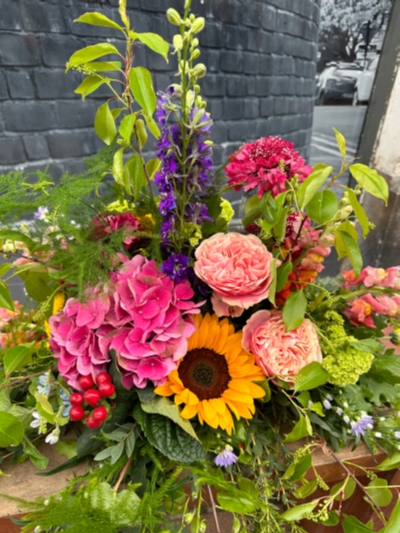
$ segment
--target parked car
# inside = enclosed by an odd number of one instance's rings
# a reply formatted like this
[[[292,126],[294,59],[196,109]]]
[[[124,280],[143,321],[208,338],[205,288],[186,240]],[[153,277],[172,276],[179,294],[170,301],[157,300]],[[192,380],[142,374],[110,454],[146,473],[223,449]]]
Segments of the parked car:
[[[316,87],[316,105],[323,105],[331,101],[352,101],[356,82],[362,71],[362,68],[358,65],[354,63],[329,63],[319,76]]]
[[[379,60],[379,56],[374,57],[376,58],[371,59],[367,66],[361,73],[357,80],[353,97],[353,105],[358,105],[367,104],[370,98],[375,77]]]

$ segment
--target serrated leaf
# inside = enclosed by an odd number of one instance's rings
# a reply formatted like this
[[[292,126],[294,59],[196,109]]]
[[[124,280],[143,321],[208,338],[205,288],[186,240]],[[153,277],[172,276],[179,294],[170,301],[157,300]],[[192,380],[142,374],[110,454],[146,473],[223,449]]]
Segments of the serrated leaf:
[[[384,201],[387,206],[389,192],[388,185],[385,179],[374,170],[365,165],[360,163],[357,163],[349,166],[350,172],[359,185],[361,185],[368,193]]]
[[[142,67],[135,67],[130,70],[129,79],[131,89],[134,96],[138,103],[151,118],[156,106],[156,96],[154,91],[150,72],[146,69]]]
[[[182,418],[178,406],[165,397],[157,397],[152,400],[148,402],[144,402],[141,404],[143,411],[149,414],[158,414],[167,417],[177,424],[187,433],[194,439],[199,440],[190,422]]]
[[[16,370],[22,368],[31,361],[34,350],[34,344],[33,342],[27,343],[16,346],[7,350],[4,356],[4,365],[5,373],[7,377],[11,374]]]
[[[314,196],[322,185],[323,185],[333,171],[333,166],[328,166],[323,168],[314,169],[313,173],[309,175],[303,183],[299,187],[297,195],[299,203],[301,208],[304,209]]]
[[[305,391],[313,389],[318,387],[325,383],[329,379],[329,374],[323,369],[322,365],[318,362],[315,361],[302,368],[296,377],[295,382],[295,391]]]
[[[312,512],[318,503],[318,499],[317,501],[304,504],[294,507],[290,508],[280,515],[280,518],[287,521],[297,521],[301,520],[307,516],[311,512]]]
[[[68,62],[70,66],[78,66],[83,64],[94,60],[109,54],[119,54],[119,52],[115,46],[110,43],[99,43],[99,44],[88,46],[82,49],[75,52],[70,58]]]
[[[111,145],[117,134],[117,131],[114,118],[111,112],[107,102],[99,107],[96,113],[95,120],[95,129],[96,133],[101,140],[107,145]]]
[[[168,64],[168,60],[169,44],[159,35],[154,33],[148,32],[142,33],[138,33],[131,31],[130,34],[133,39],[137,39],[147,46],[152,50],[157,53],[163,56]]]
[[[295,442],[307,436],[312,436],[312,428],[310,420],[307,416],[300,415],[300,419],[295,425],[293,429],[290,433],[285,436],[284,442]]]
[[[334,128],[333,128],[335,135],[337,144],[340,152],[344,161],[346,160],[346,142],[345,138],[339,131]]]
[[[283,310],[283,314],[282,314],[286,329],[287,332],[292,330],[298,327],[302,324],[306,310],[307,306],[307,299],[303,291],[300,290],[292,293],[286,301]]]
[[[8,310],[13,311],[15,310],[14,303],[13,299],[12,299],[10,291],[6,285],[1,281],[0,282],[0,307],[4,308]]]
[[[124,29],[118,24],[107,17],[101,13],[97,12],[87,12],[73,21],[75,22],[79,22],[97,26],[105,27],[109,27],[121,31]]]
[[[317,192],[307,205],[306,210],[307,215],[314,221],[320,224],[324,224],[330,220],[334,217],[338,209],[338,200],[334,192],[327,190]]]
[[[9,446],[15,446],[19,445],[22,441],[24,433],[24,429],[22,424],[16,417],[9,413],[4,412],[0,412],[0,448],[6,448]]]
[[[352,189],[346,187],[346,192],[347,190],[349,200],[352,207],[359,223],[360,223],[362,230],[363,237],[365,238],[368,234],[370,232],[369,221],[365,211],[361,204],[359,202],[356,195]]]
[[[163,454],[167,457],[175,461],[189,464],[196,461],[200,461],[205,459],[205,451],[201,444],[168,418],[157,414],[147,414],[140,408],[136,407],[134,415],[141,425],[144,432],[149,442]]]

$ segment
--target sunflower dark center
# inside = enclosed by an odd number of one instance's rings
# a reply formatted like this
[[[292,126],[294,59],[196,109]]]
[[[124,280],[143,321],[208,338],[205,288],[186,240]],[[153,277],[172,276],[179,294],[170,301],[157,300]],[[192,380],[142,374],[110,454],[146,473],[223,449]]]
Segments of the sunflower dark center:
[[[178,374],[185,388],[196,394],[200,401],[215,398],[219,398],[228,387],[229,382],[231,379],[227,362],[224,356],[206,348],[198,348],[188,352],[178,367]]]

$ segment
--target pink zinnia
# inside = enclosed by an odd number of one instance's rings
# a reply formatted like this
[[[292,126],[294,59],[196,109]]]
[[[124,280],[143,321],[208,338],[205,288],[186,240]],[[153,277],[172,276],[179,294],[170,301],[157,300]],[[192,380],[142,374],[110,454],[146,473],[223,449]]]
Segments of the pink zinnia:
[[[292,179],[296,174],[301,182],[312,172],[312,167],[307,165],[299,153],[293,149],[293,143],[289,142],[278,137],[271,136],[267,138],[262,138],[252,143],[245,144],[236,152],[230,156],[230,162],[225,169],[229,184],[239,191],[243,185],[245,191],[257,188],[260,199],[264,193],[271,190],[274,197],[285,190],[285,181]]]

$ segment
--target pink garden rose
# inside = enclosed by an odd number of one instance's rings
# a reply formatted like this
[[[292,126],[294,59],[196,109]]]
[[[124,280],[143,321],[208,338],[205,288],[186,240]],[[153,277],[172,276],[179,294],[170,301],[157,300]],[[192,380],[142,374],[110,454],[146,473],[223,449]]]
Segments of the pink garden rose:
[[[304,319],[301,326],[287,333],[281,311],[273,311],[261,310],[252,315],[243,329],[243,338],[242,342],[244,349],[251,352],[255,356],[257,364],[261,367],[267,377],[276,376],[285,381],[292,382],[300,370],[311,362],[322,362],[322,355],[315,326],[310,320]]]
[[[214,311],[218,316],[241,316],[244,310],[267,298],[269,289],[272,281],[271,268],[273,257],[259,238],[254,235],[245,235],[232,232],[226,234],[218,233],[203,241],[195,252],[196,261],[194,267],[196,275],[213,289],[212,303]]]

